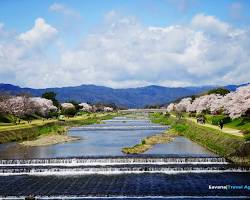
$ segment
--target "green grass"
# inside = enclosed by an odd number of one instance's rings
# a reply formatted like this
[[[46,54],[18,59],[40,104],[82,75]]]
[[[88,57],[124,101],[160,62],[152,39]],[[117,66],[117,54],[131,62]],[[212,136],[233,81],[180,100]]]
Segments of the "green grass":
[[[217,125],[219,120],[224,119],[225,119],[224,122],[225,123],[224,126],[230,128],[240,130],[244,134],[244,138],[247,142],[248,141],[250,140],[250,117],[243,117],[231,120],[228,120],[228,117],[224,115],[211,115],[207,114],[206,116],[205,114],[206,120],[206,122],[213,125]]]
[[[235,119],[234,119],[230,121],[225,122],[225,126],[227,126],[227,127],[236,129],[241,130],[245,130],[250,132],[250,117],[243,117]],[[211,124],[212,124],[213,119],[222,119],[226,117],[223,115],[215,115],[217,116],[211,115],[205,115],[206,117],[206,121]]]
[[[237,118],[239,119],[235,119],[231,121],[232,122],[226,124],[226,126],[233,128],[239,129],[241,130],[245,130],[250,132],[250,118]]]
[[[88,124],[100,123],[102,119],[103,120],[110,119],[117,115],[115,114],[99,114],[95,115],[90,115],[87,117],[81,117],[83,116],[78,117],[70,118],[65,121],[52,120],[48,120],[44,122],[42,120],[38,120],[34,122],[34,124],[15,125],[5,126],[0,128],[0,144],[3,143],[12,142],[17,141],[30,140],[34,139],[41,135],[46,134],[62,134],[66,131],[66,127],[75,126],[90,125]]]
[[[245,140],[250,141],[250,119],[249,117],[247,118],[240,118],[232,120],[230,123],[225,124],[225,126],[232,128],[238,129],[242,131],[244,134],[244,136]]]
[[[199,125],[193,122],[184,119],[178,120],[173,117],[168,117],[168,119],[165,119],[164,115],[154,114],[151,116],[151,120],[158,123],[163,124],[171,125],[172,131],[180,134],[205,147],[211,151],[219,155],[227,158],[235,162],[245,163],[250,164],[250,143],[245,141],[244,139],[237,136],[231,135],[215,129]]]

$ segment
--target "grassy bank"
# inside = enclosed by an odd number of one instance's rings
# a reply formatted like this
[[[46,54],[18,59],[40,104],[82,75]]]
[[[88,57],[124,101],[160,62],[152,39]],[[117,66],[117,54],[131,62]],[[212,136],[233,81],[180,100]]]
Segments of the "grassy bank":
[[[201,145],[205,147],[211,151],[232,161],[236,163],[246,164],[250,164],[250,143],[244,139],[244,138],[224,133],[219,130],[213,129],[208,127],[202,126],[191,121],[183,119],[179,120],[173,117],[167,117],[161,114],[157,113],[151,115],[151,119],[154,123],[158,123],[167,125],[171,125],[171,131],[184,136]]]
[[[250,140],[250,118],[248,117],[242,117],[235,119],[230,119],[230,117],[223,115],[216,115],[206,114],[204,116],[206,120],[206,125],[208,125],[208,124],[214,127],[215,128],[219,129],[218,124],[221,119],[224,123],[223,132],[226,132],[241,136],[245,138],[245,140]],[[185,118],[192,119],[190,120],[196,121],[196,118],[194,117],[189,117],[188,114],[184,114],[186,115]]]
[[[51,120],[35,122],[31,124],[20,125],[12,126],[14,125],[8,126],[4,126],[4,128],[0,129],[0,144],[3,143],[18,141],[31,140],[35,139],[42,135],[54,134],[58,134],[60,135],[64,134],[68,127],[77,126],[87,125],[101,122],[101,120],[109,119],[113,118],[116,114],[89,114],[91,115],[80,116],[72,118],[66,119],[65,121]]]
[[[172,141],[174,136],[173,134],[163,133],[162,134],[158,134],[147,137],[142,140],[140,144],[136,144],[135,146],[131,147],[126,147],[122,148],[122,152],[126,154],[138,154],[143,153],[150,149],[156,144],[160,144],[167,143]]]

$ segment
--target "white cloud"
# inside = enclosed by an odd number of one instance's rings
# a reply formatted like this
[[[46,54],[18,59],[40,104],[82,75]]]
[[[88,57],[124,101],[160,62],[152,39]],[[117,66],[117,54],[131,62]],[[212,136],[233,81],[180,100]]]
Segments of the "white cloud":
[[[55,28],[48,24],[47,24],[43,18],[37,18],[35,22],[35,23],[34,27],[30,30],[26,32],[19,35],[18,38],[19,40],[32,47],[35,46],[39,45],[43,45],[43,43],[48,41],[55,37],[55,36],[58,32]]]
[[[58,57],[54,58],[54,51],[48,55],[46,48],[40,48],[39,52],[34,51],[26,53],[25,44],[19,43],[21,39],[33,44],[45,43],[50,46],[53,42],[47,43],[44,41],[53,41],[57,32],[53,27],[42,20],[42,26],[35,25],[31,30],[19,35],[19,40],[12,43],[0,40],[0,72],[5,74],[2,80],[6,82],[15,83],[27,86],[43,87],[75,85],[90,83],[115,87],[133,87],[154,84],[173,86],[216,84],[223,84],[249,82],[250,72],[250,32],[248,28],[242,29],[236,28],[214,17],[201,14],[195,15],[188,25],[176,25],[164,27],[147,27],[142,25],[135,19],[131,17],[118,17],[113,11],[106,20],[102,29],[86,36],[82,40],[75,49],[63,49],[60,53]]]
[[[49,9],[50,11],[62,14],[66,16],[77,18],[80,18],[80,14],[78,12],[71,8],[63,4],[57,3],[52,3],[54,4],[50,5]]]
[[[191,24],[191,26],[196,29],[201,30],[208,33],[217,34],[227,34],[230,28],[230,25],[217,19],[216,17],[212,16],[210,16],[202,14],[198,14],[192,19]]]

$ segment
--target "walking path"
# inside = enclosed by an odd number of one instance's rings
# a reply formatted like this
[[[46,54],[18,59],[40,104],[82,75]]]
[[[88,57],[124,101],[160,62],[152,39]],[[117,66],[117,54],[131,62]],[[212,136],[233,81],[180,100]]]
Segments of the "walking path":
[[[222,130],[221,131],[220,127],[210,124],[206,123],[207,124],[201,124],[197,123],[196,119],[194,118],[186,117],[184,118],[195,123],[201,126],[203,126],[215,129],[223,132],[224,133],[225,133],[237,136],[242,137],[244,136],[242,132],[241,131],[241,130],[231,128],[227,127],[224,126]],[[172,115],[170,116],[177,117],[173,115]]]
[[[57,119],[53,119],[47,120],[38,119],[36,120],[32,120],[32,121],[29,125],[26,121],[22,121],[21,124],[16,124],[18,125],[11,124],[0,126],[0,132],[3,131],[17,130],[18,129],[29,128],[33,127],[40,126],[53,122],[57,122],[58,121]],[[66,118],[65,117],[65,121],[69,121],[84,119],[89,118],[85,116],[75,116],[77,117],[68,118],[70,119]]]
[[[184,118],[190,121],[194,122],[201,126],[203,126],[211,128],[222,131],[222,132],[237,136],[243,137],[243,132],[242,134],[240,130],[227,127],[224,126],[222,130],[220,128],[220,127],[210,124],[206,123],[207,124],[201,124],[197,123],[197,122],[196,119],[188,117],[186,117]]]

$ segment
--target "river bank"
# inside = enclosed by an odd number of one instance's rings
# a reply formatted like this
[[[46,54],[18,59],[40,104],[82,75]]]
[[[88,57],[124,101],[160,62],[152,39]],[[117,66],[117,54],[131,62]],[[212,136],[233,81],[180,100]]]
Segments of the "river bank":
[[[152,122],[161,124],[166,125],[170,125],[171,127],[170,131],[180,135],[184,136],[197,143],[205,147],[209,150],[221,156],[222,156],[235,163],[244,164],[250,165],[250,143],[243,138],[238,136],[232,135],[222,132],[222,131],[199,125],[194,122],[184,119],[179,120],[173,117],[169,116],[169,117],[159,113],[155,113],[150,116]]]
[[[88,124],[100,123],[102,119],[103,120],[108,119],[112,119],[115,115],[116,117],[116,113],[112,113],[106,114],[99,113],[97,114],[92,114],[66,119],[65,121],[51,120],[44,121],[43,123],[34,124],[30,124],[19,128],[17,127],[19,126],[9,127],[4,128],[6,129],[0,130],[0,144],[11,142],[20,142],[28,140],[29,141],[37,139],[41,136],[54,135],[62,135],[66,132],[69,127],[77,126],[90,125]],[[58,141],[58,136],[57,139]],[[67,140],[69,139],[68,137]]]

